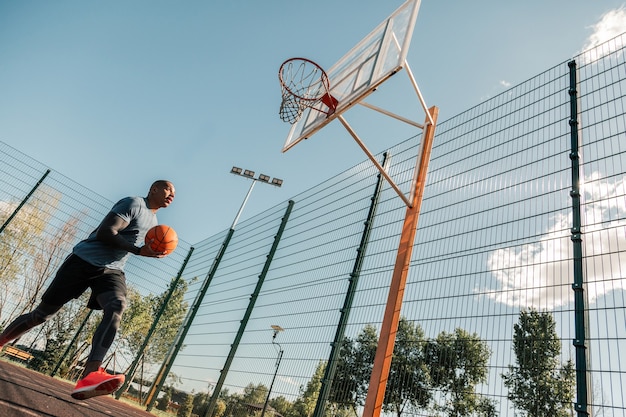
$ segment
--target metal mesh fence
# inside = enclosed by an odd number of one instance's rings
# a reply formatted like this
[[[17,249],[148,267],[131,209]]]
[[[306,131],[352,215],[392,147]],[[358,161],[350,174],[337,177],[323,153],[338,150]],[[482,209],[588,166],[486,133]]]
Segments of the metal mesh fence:
[[[404,300],[394,363],[387,387],[384,413],[419,415],[514,415],[531,411],[541,415],[573,415],[580,387],[574,384],[576,326],[573,285],[572,206],[572,178],[569,73],[568,63],[561,63],[517,86],[438,125]],[[188,285],[182,304],[199,306],[169,370],[179,381],[165,384],[202,399],[193,412],[201,415],[207,411],[216,386],[214,415],[235,416],[260,413],[271,386],[271,410],[286,416],[312,416],[325,370],[333,345],[344,349],[324,413],[331,415],[361,414],[371,363],[371,339],[380,329],[405,211],[404,204],[386,183],[383,187],[365,249],[362,240],[378,179],[377,171],[368,160],[292,198],[293,206],[287,220],[288,201],[238,224],[226,246],[227,231],[197,243],[181,277]],[[579,135],[581,143],[581,205],[587,363],[587,381],[588,411],[594,415],[625,416],[626,367],[619,356],[626,348],[626,279],[623,269],[626,259],[626,140],[624,35],[576,58]],[[52,171],[0,237],[2,248],[0,324],[28,308],[25,287],[42,259],[36,253],[42,241],[62,242],[50,265],[57,265],[74,242],[91,231],[110,207],[111,203]],[[0,210],[4,220],[44,174],[47,168],[1,143]],[[139,294],[163,294],[179,271],[190,245],[182,241],[176,254],[157,262],[133,256],[127,272]],[[420,139],[419,134],[389,149],[390,174],[408,193]],[[159,363],[141,369],[143,381],[158,380]],[[349,313],[341,344],[335,344],[338,322]],[[349,304],[346,299],[348,287],[357,278],[358,284]],[[534,410],[524,398],[548,405],[544,411]],[[60,239],[60,230],[73,220],[73,232]],[[12,252],[21,254],[19,265],[6,264]],[[119,354],[123,370],[134,352]],[[521,370],[535,391],[522,389]],[[561,398],[542,398],[554,388]],[[48,279],[54,268],[38,274]],[[203,287],[208,289],[202,300],[198,297]],[[274,335],[272,324],[284,329]],[[536,344],[545,348],[529,353]]]

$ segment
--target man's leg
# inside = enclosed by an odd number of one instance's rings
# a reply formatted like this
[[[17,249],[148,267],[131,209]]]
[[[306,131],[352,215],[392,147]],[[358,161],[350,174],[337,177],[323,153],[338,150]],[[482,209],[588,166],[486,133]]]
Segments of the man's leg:
[[[96,299],[104,311],[103,317],[94,334],[92,342],[92,348],[84,369],[83,378],[90,373],[98,370],[107,353],[113,342],[121,323],[122,314],[126,307],[126,300],[124,296],[115,291],[110,291],[98,295]]]
[[[6,328],[0,335],[0,348],[10,341],[17,339],[29,330],[43,323],[53,316],[62,306],[56,306],[42,302],[32,311],[16,318],[13,322],[9,324]]]
[[[125,297],[122,293],[114,291],[107,291],[96,296],[96,300],[104,311],[103,317],[95,332],[92,342],[92,349],[86,363],[82,378],[77,383],[71,395],[73,398],[81,400],[101,395],[108,395],[117,391],[124,382],[125,376],[121,374],[113,375],[109,374],[104,370],[99,369],[103,360],[112,344],[118,329],[120,325],[122,313],[126,306],[126,302]]]

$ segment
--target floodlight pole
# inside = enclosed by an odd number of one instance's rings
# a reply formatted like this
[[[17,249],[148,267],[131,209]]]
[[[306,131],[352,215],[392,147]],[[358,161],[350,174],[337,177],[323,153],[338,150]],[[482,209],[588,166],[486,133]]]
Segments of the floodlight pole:
[[[254,171],[246,170],[236,167],[231,168],[231,174],[239,175],[245,178],[251,179],[252,181],[251,185],[234,219],[233,223],[230,228],[234,230],[237,223],[250,196],[256,182],[259,181],[272,185],[279,187],[282,187],[283,180],[275,178],[270,182],[270,177],[264,174],[261,174],[257,177],[254,176]]]
[[[274,241],[271,251],[266,260],[266,265],[263,272],[260,277],[245,314],[238,331],[233,342],[225,363],[221,371],[213,392],[210,398],[205,412],[203,416],[208,417],[212,416],[220,393],[243,334],[244,329],[250,315],[264,279],[265,274],[273,257],[273,252],[280,239],[278,236]],[[261,173],[256,179],[253,171],[243,170],[237,167],[233,167],[231,173],[243,176],[253,181],[229,231],[229,236],[232,236],[234,229],[253,188],[254,184],[258,181],[279,187],[283,184],[283,180],[275,178],[270,181],[270,177]],[[282,233],[294,202],[290,201],[287,212],[279,229],[279,235]]]
[[[250,196],[255,184],[256,184],[256,179],[252,179],[252,181],[247,193],[243,201],[231,226],[231,229],[235,229],[235,227],[237,223]]]
[[[244,170],[237,167],[233,167],[230,172],[254,180],[247,193],[245,198],[218,252],[186,317],[183,325],[179,331],[171,348],[155,379],[158,383],[153,384],[153,386],[147,397],[147,405],[146,410],[151,411],[157,396],[164,382],[165,377],[169,374],[171,368],[192,323],[197,313],[209,287],[216,273],[223,256],[235,231],[235,227],[249,197],[253,188],[254,184],[257,180],[279,187],[283,184],[283,180],[275,178],[271,181],[269,176],[262,174],[257,178],[254,177],[254,172],[249,170]],[[210,398],[214,407],[215,390],[219,394],[223,381],[221,378],[216,384],[214,395]],[[208,408],[212,411],[212,407]]]

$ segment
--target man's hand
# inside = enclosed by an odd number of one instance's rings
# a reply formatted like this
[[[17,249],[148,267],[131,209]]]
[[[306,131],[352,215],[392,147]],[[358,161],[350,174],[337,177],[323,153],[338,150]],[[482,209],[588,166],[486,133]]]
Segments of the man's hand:
[[[151,247],[152,239],[151,241],[147,243],[143,246],[140,249],[138,255],[142,256],[158,258],[162,258],[166,256],[168,253],[167,251],[161,252],[155,252]]]

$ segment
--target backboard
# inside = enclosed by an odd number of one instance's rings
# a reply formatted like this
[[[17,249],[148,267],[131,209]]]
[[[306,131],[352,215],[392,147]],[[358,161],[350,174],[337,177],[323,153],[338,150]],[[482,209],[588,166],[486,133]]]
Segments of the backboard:
[[[304,110],[299,120],[292,125],[282,151],[285,152],[301,141],[310,137],[340,115],[353,106],[357,104],[374,91],[385,81],[404,67],[421,0],[408,0],[379,25],[326,72],[330,82],[330,95],[338,101],[333,113],[329,114],[323,102],[319,102],[312,107]]]

